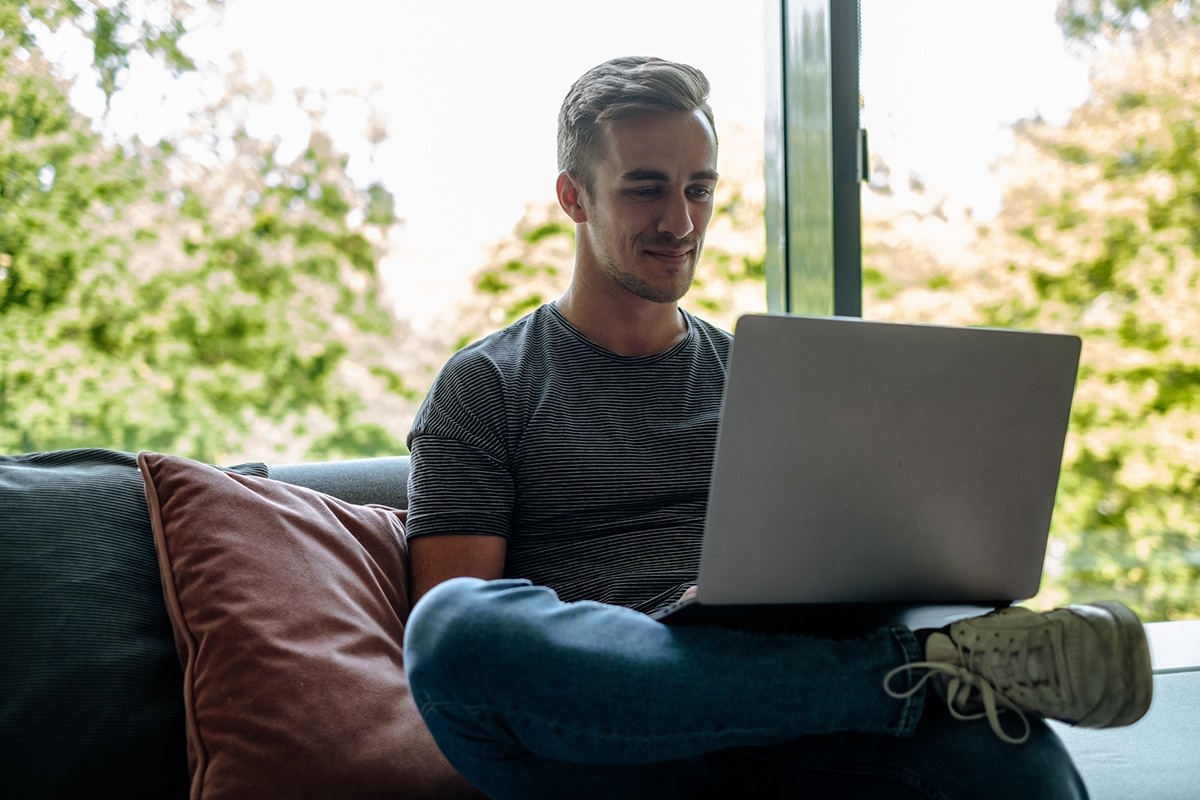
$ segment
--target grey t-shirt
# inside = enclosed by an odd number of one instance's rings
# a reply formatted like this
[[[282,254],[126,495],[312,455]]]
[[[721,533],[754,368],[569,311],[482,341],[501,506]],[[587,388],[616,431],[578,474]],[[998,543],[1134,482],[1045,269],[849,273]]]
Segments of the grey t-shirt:
[[[684,312],[689,330],[684,340],[664,353],[642,357],[617,356],[584,338],[552,305],[545,305],[516,323],[456,353],[443,368],[416,417],[408,441],[411,454],[408,537],[455,533],[507,536],[506,574],[553,588],[563,600],[591,599],[648,611],[672,600],[696,579],[704,517],[731,335]]]

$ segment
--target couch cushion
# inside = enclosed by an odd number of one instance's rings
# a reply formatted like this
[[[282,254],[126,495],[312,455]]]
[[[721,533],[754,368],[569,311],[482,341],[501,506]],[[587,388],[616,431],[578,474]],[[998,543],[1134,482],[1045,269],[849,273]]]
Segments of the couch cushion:
[[[141,474],[134,454],[94,448],[0,457],[0,776],[0,795],[25,798],[118,796],[126,798],[185,797],[188,791],[181,670],[165,608]],[[237,467],[239,471],[266,475],[265,464]]]
[[[183,458],[143,452],[139,456],[176,644],[185,663],[185,700],[193,798],[287,797],[291,798],[475,796],[439,753],[410,698],[402,662],[403,625],[407,618],[407,551],[403,531],[404,512],[380,506],[355,505],[312,490],[268,479],[228,474]]]

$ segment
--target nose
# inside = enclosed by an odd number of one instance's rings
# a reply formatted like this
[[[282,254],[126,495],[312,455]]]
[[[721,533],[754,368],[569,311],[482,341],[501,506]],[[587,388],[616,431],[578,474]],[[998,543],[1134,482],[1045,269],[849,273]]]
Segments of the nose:
[[[667,194],[657,228],[659,232],[670,235],[677,239],[682,239],[692,233],[694,229],[688,198],[683,194]]]

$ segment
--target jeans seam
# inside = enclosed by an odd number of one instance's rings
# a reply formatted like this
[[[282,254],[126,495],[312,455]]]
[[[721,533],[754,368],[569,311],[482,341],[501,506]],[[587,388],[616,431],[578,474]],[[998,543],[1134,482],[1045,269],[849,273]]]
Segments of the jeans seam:
[[[903,736],[910,736],[914,734],[917,725],[923,714],[926,694],[925,690],[917,692],[902,703],[898,716],[896,728],[891,732]],[[910,663],[922,660],[921,647],[912,631],[905,627],[899,626],[892,626],[888,629],[894,640],[901,650],[904,657],[904,663]]]
[[[541,727],[549,731],[556,729],[592,738],[595,742],[610,746],[615,743],[632,745],[627,750],[636,751],[648,745],[653,747],[665,741],[684,742],[683,749],[690,752],[693,744],[704,747],[706,752],[715,752],[726,747],[719,740],[732,734],[762,735],[762,731],[753,728],[737,727],[681,732],[673,731],[656,734],[636,734],[617,731],[598,731],[593,728],[577,725],[556,717],[550,717],[491,703],[464,704],[460,701],[442,702],[431,701],[417,704],[419,713],[428,723],[431,717],[454,720],[480,726],[494,732],[504,730],[508,732],[507,740],[512,744],[526,750],[512,723],[521,723],[518,727]],[[493,724],[497,717],[505,722],[502,726]],[[669,760],[685,757],[687,753],[671,756]],[[451,710],[449,714],[442,713],[443,709]],[[628,763],[643,763],[640,759]]]

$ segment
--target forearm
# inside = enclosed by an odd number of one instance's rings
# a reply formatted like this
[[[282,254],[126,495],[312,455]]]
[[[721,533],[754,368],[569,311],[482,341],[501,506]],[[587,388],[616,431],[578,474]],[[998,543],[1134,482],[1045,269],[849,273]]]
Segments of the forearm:
[[[466,576],[490,580],[501,578],[504,572],[507,540],[504,536],[478,535],[427,535],[410,538],[408,542],[411,574],[410,583],[410,597],[414,604],[434,586],[450,578]]]

